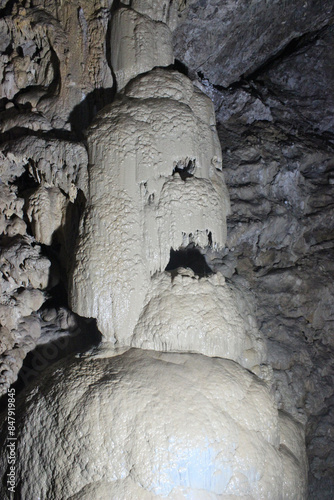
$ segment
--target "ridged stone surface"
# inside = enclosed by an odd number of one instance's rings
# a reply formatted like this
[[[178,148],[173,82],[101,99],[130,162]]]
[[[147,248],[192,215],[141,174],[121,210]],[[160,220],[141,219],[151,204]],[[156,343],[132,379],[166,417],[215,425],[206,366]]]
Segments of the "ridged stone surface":
[[[122,96],[99,114],[88,135],[89,161],[89,181],[88,200],[82,224],[74,269],[71,281],[70,299],[74,311],[83,316],[96,318],[99,329],[106,339],[123,344],[129,340],[143,307],[145,297],[150,287],[150,279],[155,272],[164,270],[170,258],[170,250],[186,246],[191,242],[201,247],[211,246],[216,249],[223,248],[226,238],[226,215],[229,210],[229,200],[221,169],[221,150],[215,126],[212,102],[184,76],[174,72],[157,69],[131,83]],[[184,181],[175,169],[189,173]]]

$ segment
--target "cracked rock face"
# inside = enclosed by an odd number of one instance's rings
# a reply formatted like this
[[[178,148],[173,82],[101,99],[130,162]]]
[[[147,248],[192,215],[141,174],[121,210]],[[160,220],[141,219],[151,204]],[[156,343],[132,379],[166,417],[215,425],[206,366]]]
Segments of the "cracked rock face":
[[[268,2],[264,0],[252,2],[229,0],[222,5],[219,0],[190,0],[188,9],[184,11],[182,19],[174,33],[174,50],[175,56],[193,71],[200,71],[214,84],[226,87],[239,80],[241,76],[252,73],[287,46],[290,42],[304,34],[318,30],[327,25],[330,19],[333,19],[333,5],[330,0],[305,2],[304,0],[297,0],[288,4],[283,1]]]

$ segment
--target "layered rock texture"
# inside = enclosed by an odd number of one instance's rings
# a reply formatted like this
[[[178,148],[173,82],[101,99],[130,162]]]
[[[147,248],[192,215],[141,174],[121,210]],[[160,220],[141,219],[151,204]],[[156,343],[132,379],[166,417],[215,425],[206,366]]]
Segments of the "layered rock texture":
[[[21,498],[66,499],[187,498],[210,499],[330,499],[334,497],[333,226],[333,7],[331,1],[290,2],[194,0],[186,1],[11,1],[1,0],[0,7],[2,38],[0,44],[1,301],[0,306],[0,381],[3,395],[14,381],[17,392],[26,386],[17,402],[16,494]],[[1,498],[10,498],[6,485],[7,455],[1,456]],[[0,442],[7,440],[5,421]],[[86,355],[65,358],[72,351]]]

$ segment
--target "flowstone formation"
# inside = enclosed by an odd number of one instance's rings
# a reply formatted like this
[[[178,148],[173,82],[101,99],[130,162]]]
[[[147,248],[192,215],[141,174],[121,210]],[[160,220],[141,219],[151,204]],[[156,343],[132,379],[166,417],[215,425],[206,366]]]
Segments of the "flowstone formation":
[[[41,384],[32,389],[24,407],[25,417],[19,429],[18,449],[20,453],[18,472],[21,482],[19,488],[21,498],[73,499],[94,498],[123,500],[128,498],[211,499],[245,498],[250,499],[295,499],[304,497],[304,481],[305,461],[303,432],[299,425],[285,415],[279,415],[266,385],[250,372],[230,360],[186,353],[164,353],[151,350],[131,349],[122,354],[95,356],[80,360],[74,359],[68,365],[57,370]]]
[[[114,64],[121,91],[113,103],[100,112],[88,132],[89,159],[87,201],[81,222],[70,287],[70,299],[73,310],[83,316],[96,318],[104,340],[99,348],[83,357],[75,357],[57,365],[32,387],[20,407],[17,448],[17,494],[22,498],[41,498],[50,500],[95,498],[108,499],[142,498],[199,499],[304,499],[306,494],[306,462],[303,427],[290,416],[278,410],[269,385],[271,373],[266,363],[266,350],[253,316],[237,298],[239,291],[227,283],[220,273],[213,274],[204,258],[205,252],[223,250],[226,240],[226,217],[229,212],[229,202],[222,172],[221,150],[215,126],[215,118],[211,101],[183,75],[169,68],[153,68],[170,65],[172,49],[168,23],[173,18],[166,2],[134,2],[112,14],[111,38],[116,47]],[[51,235],[44,231],[43,217],[36,208],[41,197],[59,204],[58,213],[62,214],[64,201],[50,186],[43,184],[29,199],[29,215],[35,222],[36,237],[47,244]],[[2,480],[1,492],[4,499],[9,497]]]
[[[131,345],[130,338],[143,308],[153,275],[164,270],[170,258],[170,249],[178,250],[192,243],[201,249],[211,244],[216,249],[222,248],[226,239],[226,217],[229,207],[225,184],[222,179],[221,149],[215,129],[214,114],[211,101],[194,87],[186,77],[176,72],[158,69],[138,77],[127,86],[122,94],[111,106],[104,109],[88,133],[89,157],[89,198],[83,220],[70,295],[73,309],[80,315],[97,318],[98,327],[107,340],[123,345]]]

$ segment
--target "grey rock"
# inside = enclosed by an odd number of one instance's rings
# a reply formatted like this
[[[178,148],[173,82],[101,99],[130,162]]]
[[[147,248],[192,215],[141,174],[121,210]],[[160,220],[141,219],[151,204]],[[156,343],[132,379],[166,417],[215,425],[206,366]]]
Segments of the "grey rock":
[[[239,80],[242,75],[250,74],[256,70],[281,51],[293,40],[306,33],[318,30],[329,23],[333,16],[333,3],[329,0],[322,1],[314,0],[306,3],[302,0],[287,3],[282,0],[269,3],[265,0],[253,2],[230,0],[223,4],[218,0],[191,1],[178,28],[174,32],[174,51],[176,58],[187,66],[193,75],[200,71],[211,83],[226,87]]]

